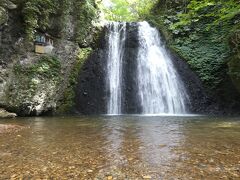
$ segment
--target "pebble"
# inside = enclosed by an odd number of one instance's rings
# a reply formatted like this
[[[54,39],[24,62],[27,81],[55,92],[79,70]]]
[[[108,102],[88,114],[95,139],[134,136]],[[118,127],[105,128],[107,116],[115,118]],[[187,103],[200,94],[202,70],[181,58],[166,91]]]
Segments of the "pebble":
[[[166,147],[168,145],[164,144],[160,144],[159,147],[162,148]]]
[[[144,175],[143,177],[142,175],[143,179],[151,179],[152,177],[148,175]]]
[[[17,177],[17,174],[15,174],[10,177],[13,178]]]
[[[108,176],[107,179],[108,180],[113,180],[113,177],[112,176]]]
[[[88,170],[87,173],[92,173],[94,171],[92,170]]]
[[[215,162],[214,161],[212,158],[208,161],[211,163]]]
[[[43,167],[42,170],[44,172],[46,172],[48,168],[47,167]]]

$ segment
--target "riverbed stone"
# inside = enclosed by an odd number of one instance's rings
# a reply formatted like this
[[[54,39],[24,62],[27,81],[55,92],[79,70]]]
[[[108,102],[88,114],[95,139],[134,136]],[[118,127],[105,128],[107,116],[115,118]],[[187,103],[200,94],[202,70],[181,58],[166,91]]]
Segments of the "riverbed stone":
[[[6,133],[10,133],[17,132],[25,128],[25,127],[17,125],[11,124],[0,124],[0,134]]]

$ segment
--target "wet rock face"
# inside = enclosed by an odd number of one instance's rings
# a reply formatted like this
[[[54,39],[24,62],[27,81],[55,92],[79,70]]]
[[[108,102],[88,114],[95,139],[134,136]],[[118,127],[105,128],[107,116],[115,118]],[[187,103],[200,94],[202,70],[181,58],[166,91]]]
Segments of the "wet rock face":
[[[101,114],[106,113],[107,109],[106,108],[107,99],[106,98],[107,93],[106,90],[105,77],[106,79],[107,50],[107,42],[105,36],[105,34],[103,34],[98,47],[95,51],[86,61],[81,70],[79,74],[78,83],[75,89],[76,94],[75,103],[76,104],[75,109],[78,113],[85,114]]]
[[[103,49],[100,49],[93,53],[83,66],[79,75],[78,84],[76,88],[76,97],[75,99],[76,109],[79,113],[86,114],[102,114],[106,112],[106,98],[105,77],[105,69],[104,62],[107,58],[106,59],[105,53]]]
[[[139,45],[138,36],[138,27],[137,23],[127,23],[127,30],[126,37],[125,52],[123,60],[123,88],[122,86],[123,94],[123,103],[122,105],[123,109],[123,113],[132,114],[141,113],[141,108],[140,103],[138,100],[138,95],[137,88],[138,90],[137,77],[137,65],[138,49]]]

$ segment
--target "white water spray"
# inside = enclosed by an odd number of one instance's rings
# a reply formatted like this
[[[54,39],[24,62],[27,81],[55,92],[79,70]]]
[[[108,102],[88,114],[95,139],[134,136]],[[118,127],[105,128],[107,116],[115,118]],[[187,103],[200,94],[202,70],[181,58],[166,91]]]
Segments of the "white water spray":
[[[109,33],[109,37],[108,44],[109,42],[108,52],[107,73],[107,87],[109,92],[108,109],[108,114],[121,114],[122,112],[121,99],[122,101],[122,61],[124,53],[124,47],[126,35],[126,23],[110,22],[108,26],[110,32]]]
[[[183,114],[187,113],[186,102],[188,99],[188,97],[185,89],[183,83],[179,77],[169,56],[160,38],[159,33],[157,29],[153,28],[146,22],[139,22],[139,42],[140,44],[138,54],[138,65],[137,69],[138,87],[139,96],[142,108],[142,114]]]
[[[147,22],[140,22],[138,25],[138,49],[136,47],[137,59],[130,59],[132,60],[136,60],[137,67],[131,71],[136,72],[137,82],[137,96],[142,110],[141,114],[186,114],[187,110],[186,105],[188,101],[188,96],[183,83],[176,70],[169,55],[168,54],[160,38],[159,33],[156,28],[151,27]],[[108,96],[108,109],[107,114],[114,115],[122,114],[122,94],[124,93],[122,88],[123,84],[123,60],[125,51],[126,35],[126,23],[112,22],[108,24],[109,34],[108,45],[107,78],[106,84],[109,93]]]

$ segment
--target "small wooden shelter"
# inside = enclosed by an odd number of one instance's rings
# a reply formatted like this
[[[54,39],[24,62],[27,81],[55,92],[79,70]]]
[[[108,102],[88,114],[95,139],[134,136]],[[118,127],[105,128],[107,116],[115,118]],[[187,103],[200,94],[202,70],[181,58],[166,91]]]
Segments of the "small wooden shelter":
[[[35,38],[35,52],[41,54],[50,54],[52,52],[53,46],[53,38],[48,34],[38,33]]]

